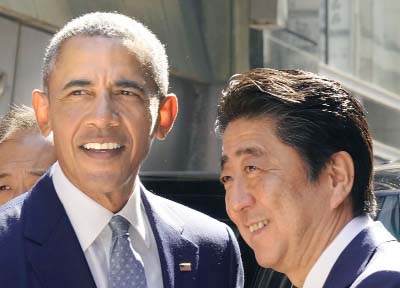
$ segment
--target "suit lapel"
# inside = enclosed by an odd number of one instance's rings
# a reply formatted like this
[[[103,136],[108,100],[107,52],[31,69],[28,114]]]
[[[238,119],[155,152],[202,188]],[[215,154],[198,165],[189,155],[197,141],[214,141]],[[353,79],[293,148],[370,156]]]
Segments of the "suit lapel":
[[[34,272],[41,283],[47,287],[96,287],[84,255],[72,226],[60,201],[55,191],[51,177],[47,173],[33,189],[23,208],[23,217],[26,224],[24,229],[25,245],[26,254]]]
[[[382,224],[378,222],[375,222],[372,227],[369,227],[361,231],[350,243],[341,254],[335,264],[328,276],[323,288],[340,288],[349,287],[365,269],[376,249],[378,245],[384,242],[396,240],[384,229],[382,229]]]
[[[158,197],[145,190],[142,185],[142,198],[145,209],[156,240],[160,259],[164,288],[181,287],[196,287],[196,281],[199,257],[199,247],[184,236],[184,226],[182,221],[178,219],[176,215],[166,205],[165,200]],[[181,263],[190,263],[190,271],[181,271],[180,266]]]

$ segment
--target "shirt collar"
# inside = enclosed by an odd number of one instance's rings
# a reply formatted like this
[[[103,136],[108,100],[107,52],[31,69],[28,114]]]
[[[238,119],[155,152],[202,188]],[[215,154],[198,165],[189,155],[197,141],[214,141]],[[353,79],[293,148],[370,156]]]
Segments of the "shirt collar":
[[[89,197],[70,182],[63,172],[58,161],[53,166],[51,171],[54,187],[59,198],[74,229],[83,251],[85,251],[89,248],[99,235],[107,226],[114,214]],[[129,221],[132,226],[143,240],[148,249],[150,246],[149,229],[144,220],[145,209],[141,203],[140,186],[140,181],[137,177],[133,192],[125,206],[115,215],[120,215]]]
[[[150,240],[149,229],[151,229],[149,225],[145,220],[145,210],[141,200],[141,190],[140,188],[141,184],[138,176],[135,182],[134,190],[126,205],[117,213],[114,215],[120,215],[129,221],[132,226],[136,231],[144,242],[147,248],[149,248],[151,242]]]
[[[364,229],[373,223],[372,219],[368,216],[363,215],[354,218],[343,228],[332,242],[328,246],[323,252],[318,259],[308,274],[305,280],[303,288],[323,287],[324,284],[330,272],[340,255],[353,239]]]

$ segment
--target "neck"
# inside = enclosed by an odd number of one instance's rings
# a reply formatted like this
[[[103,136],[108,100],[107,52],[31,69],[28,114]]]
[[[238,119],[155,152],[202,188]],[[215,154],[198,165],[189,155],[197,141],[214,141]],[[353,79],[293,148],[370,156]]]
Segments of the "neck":
[[[108,193],[96,194],[91,197],[91,195],[87,194],[90,197],[99,204],[108,210],[114,213],[116,213],[120,211],[125,205],[128,201],[134,190],[134,188],[132,188],[128,191],[124,192],[112,192]]]
[[[112,212],[116,213],[122,209],[125,205],[129,199],[133,192],[136,184],[136,175],[134,175],[131,177],[121,185],[116,187],[112,187],[112,190],[105,187],[99,183],[101,185],[91,185],[88,187],[84,185],[79,186],[72,182],[78,189],[100,205]],[[95,184],[95,181],[90,182]]]
[[[353,217],[351,209],[343,206],[336,213],[327,219],[322,219],[314,229],[309,229],[313,232],[303,239],[304,246],[299,249],[299,254],[291,270],[284,272],[288,277],[295,287],[299,288],[303,287],[306,277],[313,267],[321,255],[328,246],[336,237],[340,232]]]
[[[119,178],[102,176],[90,174],[83,177],[78,177],[81,175],[69,175],[69,173],[62,168],[61,164],[56,164],[55,169],[56,169],[55,173],[61,177],[61,179],[66,178],[74,187],[97,203],[113,213],[120,211],[125,205],[134,191],[135,185],[139,185],[136,180],[137,179],[138,169],[128,174],[130,175],[123,180]]]

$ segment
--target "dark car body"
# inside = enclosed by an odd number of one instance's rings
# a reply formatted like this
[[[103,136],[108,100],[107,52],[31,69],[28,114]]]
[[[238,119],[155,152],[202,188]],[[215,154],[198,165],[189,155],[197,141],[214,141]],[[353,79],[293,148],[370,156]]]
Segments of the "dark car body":
[[[159,195],[181,203],[211,216],[219,220],[228,224],[234,230],[240,244],[245,273],[245,287],[250,288],[290,288],[292,283],[282,274],[270,269],[266,269],[257,265],[254,255],[251,249],[243,240],[235,227],[228,217],[225,208],[225,193],[224,188],[218,179],[217,175],[201,173],[159,173],[157,174],[148,172],[141,175],[141,179],[146,188]],[[391,164],[377,167],[375,171],[374,184],[378,205],[378,210],[376,220],[381,221],[390,232],[400,241],[400,164]]]

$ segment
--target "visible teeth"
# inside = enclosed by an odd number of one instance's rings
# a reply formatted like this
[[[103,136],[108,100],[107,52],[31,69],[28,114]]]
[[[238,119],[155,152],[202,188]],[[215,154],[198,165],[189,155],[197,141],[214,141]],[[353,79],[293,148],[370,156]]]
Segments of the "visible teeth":
[[[268,224],[268,220],[264,220],[260,221],[249,226],[249,231],[252,233],[262,228]]]
[[[117,149],[122,147],[122,145],[115,143],[86,143],[88,144],[84,144],[83,147],[84,148],[88,150],[108,150]]]

